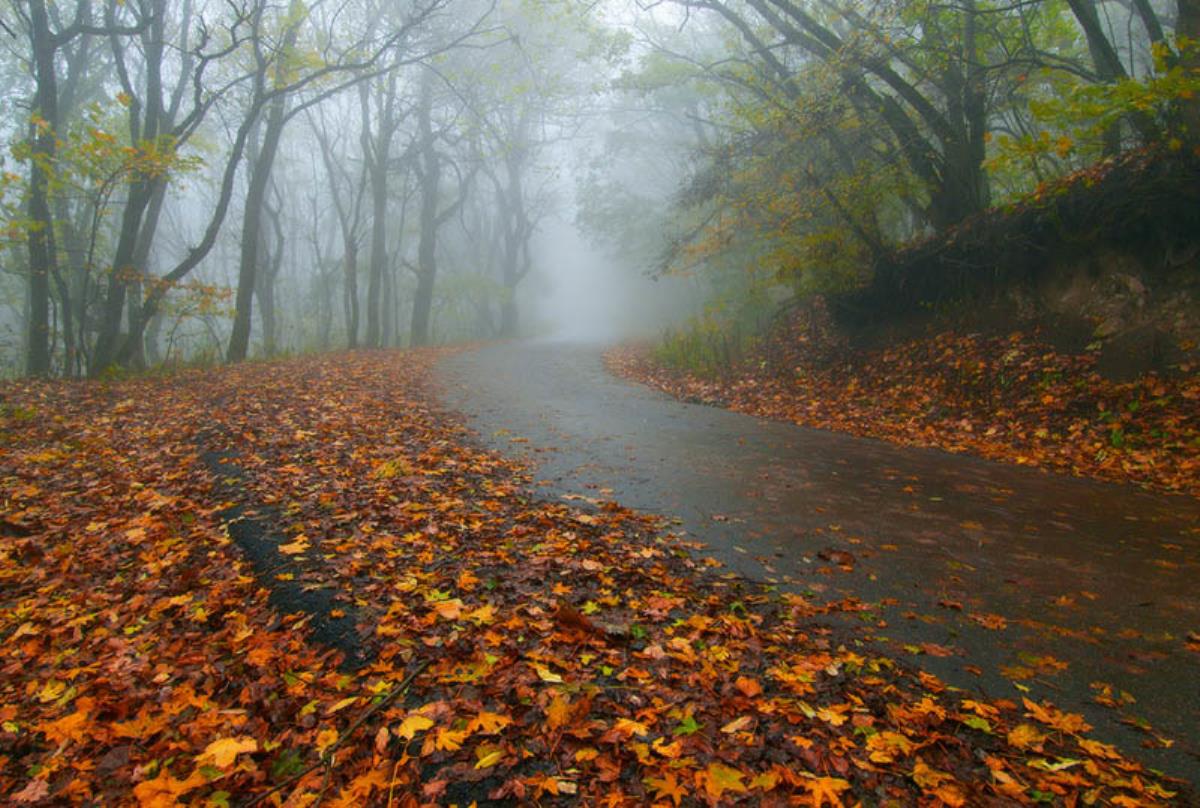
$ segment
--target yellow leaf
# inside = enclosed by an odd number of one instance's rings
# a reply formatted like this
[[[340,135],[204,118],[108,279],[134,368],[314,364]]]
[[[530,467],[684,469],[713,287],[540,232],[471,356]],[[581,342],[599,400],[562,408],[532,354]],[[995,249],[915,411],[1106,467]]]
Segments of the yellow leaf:
[[[45,703],[52,702],[59,698],[66,689],[66,683],[58,680],[50,679],[42,688],[37,697],[40,702]]]
[[[1009,744],[1019,749],[1025,749],[1039,744],[1047,737],[1031,724],[1023,723],[1010,730],[1007,735],[1007,739]]]
[[[629,736],[634,736],[643,737],[649,734],[649,728],[643,723],[630,719],[621,718],[614,724],[614,730]]]
[[[750,725],[753,719],[752,716],[747,715],[736,719],[728,723],[721,728],[721,732],[727,734],[732,734],[741,731]]]
[[[219,768],[227,768],[233,764],[238,754],[257,751],[258,743],[254,738],[246,736],[235,738],[223,738],[210,743],[204,750],[203,757],[211,757],[214,764]]]
[[[954,778],[947,773],[934,769],[918,758],[914,766],[911,779],[924,789],[930,790],[935,789],[948,782],[953,782]]]
[[[478,747],[476,751],[477,762],[474,768],[479,769],[489,768],[498,764],[503,757],[504,752],[502,748],[498,746],[485,744]]]
[[[677,739],[669,743],[665,739],[660,737],[651,742],[651,748],[654,752],[668,759],[674,760],[679,758],[683,749],[683,743],[682,739]]]
[[[717,762],[713,762],[707,767],[705,781],[705,789],[708,795],[714,800],[719,799],[725,791],[730,791],[743,794],[747,789],[741,781],[744,775],[738,770]]]
[[[835,727],[840,726],[846,722],[847,718],[845,714],[837,708],[842,705],[836,705],[831,708],[822,708],[816,711],[817,717]]]
[[[304,534],[300,534],[293,542],[287,544],[279,545],[278,550],[282,553],[290,555],[297,555],[306,552],[311,546]]]
[[[752,779],[748,785],[752,789],[760,789],[764,791],[772,791],[778,784],[780,778],[778,774],[772,771],[769,771],[758,774]]]
[[[910,753],[914,745],[909,738],[897,732],[885,730],[870,737],[867,742],[867,747],[870,751],[869,757],[872,762],[879,763],[893,763],[898,755],[902,757]]]
[[[550,683],[562,683],[563,681],[562,677],[546,668],[545,666],[534,664],[534,668],[538,676],[542,681]]]
[[[359,701],[357,696],[343,699],[330,706],[326,711],[325,715],[331,715]]]
[[[427,717],[419,714],[409,714],[393,732],[394,734],[407,740],[411,741],[417,732],[423,731],[428,729],[434,725],[433,721]]]
[[[325,751],[338,740],[339,734],[337,730],[333,728],[328,728],[320,731],[317,736],[316,741],[316,749],[319,756],[324,756]]]
[[[470,611],[463,615],[463,619],[469,620],[479,626],[492,623],[495,618],[493,606],[489,604]]]

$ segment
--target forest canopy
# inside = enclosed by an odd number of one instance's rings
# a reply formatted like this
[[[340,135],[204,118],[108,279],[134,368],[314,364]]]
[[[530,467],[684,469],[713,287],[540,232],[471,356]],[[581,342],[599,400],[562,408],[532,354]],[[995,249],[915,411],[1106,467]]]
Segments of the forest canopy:
[[[0,5],[0,69],[10,89],[0,109],[4,140],[0,258],[0,356],[6,374],[96,376],[114,368],[345,347],[407,345],[515,335],[537,327],[525,313],[562,268],[538,243],[549,221],[568,222],[606,250],[614,274],[682,276],[663,311],[699,313],[701,327],[762,318],[784,299],[867,284],[880,257],[1122,152],[1149,147],[1187,155],[1200,143],[1200,10],[1196,2],[1037,0],[866,3],[837,0],[663,0],[639,3],[511,0],[314,0],[93,0],[23,0]]]

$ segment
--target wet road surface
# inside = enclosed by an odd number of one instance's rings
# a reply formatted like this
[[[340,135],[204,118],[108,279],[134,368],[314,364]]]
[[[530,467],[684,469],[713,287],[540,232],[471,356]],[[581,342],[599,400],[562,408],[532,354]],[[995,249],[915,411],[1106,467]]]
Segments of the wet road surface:
[[[607,374],[597,345],[526,341],[490,346],[449,358],[440,369],[447,403],[464,414],[484,442],[503,453],[527,458],[546,495],[612,499],[634,508],[678,519],[688,538],[705,543],[705,552],[747,576],[835,600],[848,595],[877,605],[863,614],[896,655],[940,676],[951,685],[982,690],[988,697],[1045,699],[1086,716],[1100,737],[1169,774],[1200,784],[1200,652],[1187,649],[1187,634],[1200,631],[1200,500],[1048,474],[940,451],[902,447],[686,403]],[[1121,704],[1120,709],[1098,705],[1096,695]]]

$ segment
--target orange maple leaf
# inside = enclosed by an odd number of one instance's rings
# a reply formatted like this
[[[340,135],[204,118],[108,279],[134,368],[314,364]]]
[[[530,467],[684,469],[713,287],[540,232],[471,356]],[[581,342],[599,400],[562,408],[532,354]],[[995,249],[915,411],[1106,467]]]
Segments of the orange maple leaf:
[[[643,781],[654,790],[654,795],[656,800],[670,799],[677,807],[686,795],[686,789],[676,778],[674,773],[668,772],[661,778],[648,777]]]
[[[77,699],[75,712],[54,721],[41,723],[37,727],[38,731],[42,733],[51,741],[57,744],[64,744],[70,741],[82,741],[87,739],[91,725],[90,713],[95,700],[87,697]]]
[[[813,808],[820,808],[827,803],[834,808],[840,808],[843,804],[840,795],[851,787],[849,782],[841,778],[827,777],[813,777],[804,779],[802,784],[808,792]]]
[[[469,732],[479,732],[483,734],[494,734],[512,723],[512,718],[508,716],[497,713],[482,711],[470,722],[468,728]]]
[[[134,794],[142,808],[174,808],[178,803],[181,796],[207,783],[207,779],[199,770],[195,771],[185,780],[180,780],[173,777],[168,770],[164,769],[153,779],[144,781],[134,787]]]
[[[547,721],[547,727],[552,730],[565,726],[569,723],[571,713],[569,700],[560,692],[556,692],[551,702],[546,709]]]
[[[1041,723],[1069,734],[1076,734],[1086,732],[1091,729],[1091,725],[1086,722],[1082,715],[1062,712],[1050,704],[1038,704],[1025,697],[1022,702],[1028,711],[1026,714]]]

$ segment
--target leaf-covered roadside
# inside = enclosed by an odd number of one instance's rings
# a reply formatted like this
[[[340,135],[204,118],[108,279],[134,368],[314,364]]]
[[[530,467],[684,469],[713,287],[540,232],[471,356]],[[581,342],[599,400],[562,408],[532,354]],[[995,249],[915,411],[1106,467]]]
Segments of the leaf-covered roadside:
[[[25,382],[4,387],[0,476],[5,494],[0,520],[0,794],[14,804],[171,804],[410,805],[502,800],[525,804],[882,804],[975,805],[1032,803],[1150,805],[1184,801],[1183,792],[1089,735],[1084,720],[1045,703],[993,701],[951,690],[929,674],[902,668],[858,636],[822,626],[822,615],[861,608],[856,602],[823,603],[739,581],[614,502],[581,507],[532,499],[519,469],[475,448],[461,426],[431,405],[427,370],[439,354],[375,352],[271,363],[103,385]],[[202,454],[223,451],[240,465],[243,507],[278,514],[278,564],[254,574],[216,515],[227,507]],[[266,589],[275,580],[331,590],[369,663],[351,670],[307,638],[313,615],[274,613]]]
[[[709,379],[662,365],[647,346],[625,346],[610,351],[605,359],[613,372],[677,396],[761,416],[887,440],[902,445],[929,446],[1062,473],[1200,495],[1200,374],[1195,366],[1183,366],[1175,376],[1146,375],[1129,382],[1112,382],[1098,375],[1096,353],[1063,354],[1025,331],[1002,337],[943,332],[868,351],[831,350],[822,337],[811,337],[801,318],[796,318],[724,377]]]

